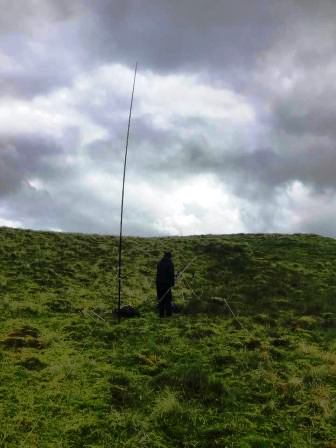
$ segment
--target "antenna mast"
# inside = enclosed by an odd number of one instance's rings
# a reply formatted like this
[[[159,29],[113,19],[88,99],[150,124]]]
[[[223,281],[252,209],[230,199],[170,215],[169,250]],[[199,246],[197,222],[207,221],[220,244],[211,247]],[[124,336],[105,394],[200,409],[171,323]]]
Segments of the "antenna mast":
[[[130,107],[128,123],[125,152],[123,174],[122,194],[121,203],[120,227],[119,244],[119,248],[118,271],[118,318],[120,322],[121,295],[121,289],[122,283],[121,279],[122,273],[122,230],[123,218],[124,198],[125,182],[127,159],[128,145],[129,139],[132,110],[134,94],[135,85],[137,70],[137,62],[135,66],[133,85]]]

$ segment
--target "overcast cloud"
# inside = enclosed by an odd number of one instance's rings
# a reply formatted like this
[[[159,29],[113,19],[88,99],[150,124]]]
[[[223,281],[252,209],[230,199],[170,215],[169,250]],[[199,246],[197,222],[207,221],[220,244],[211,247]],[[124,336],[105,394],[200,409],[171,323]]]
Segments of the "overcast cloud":
[[[254,232],[312,232],[335,237],[336,201],[336,126],[336,2],[332,0],[207,0],[74,0],[0,0],[1,13],[0,20],[0,225],[28,228],[118,234],[123,157],[134,64],[139,61],[129,148],[124,221],[124,233],[136,235],[149,235]]]

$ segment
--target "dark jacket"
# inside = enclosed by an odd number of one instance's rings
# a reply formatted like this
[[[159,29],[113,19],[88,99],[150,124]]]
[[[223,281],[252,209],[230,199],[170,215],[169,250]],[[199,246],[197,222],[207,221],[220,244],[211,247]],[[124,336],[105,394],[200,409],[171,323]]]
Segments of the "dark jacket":
[[[157,266],[156,283],[170,287],[174,286],[175,282],[174,270],[174,266],[172,261],[170,257],[168,257],[164,256],[159,262]]]

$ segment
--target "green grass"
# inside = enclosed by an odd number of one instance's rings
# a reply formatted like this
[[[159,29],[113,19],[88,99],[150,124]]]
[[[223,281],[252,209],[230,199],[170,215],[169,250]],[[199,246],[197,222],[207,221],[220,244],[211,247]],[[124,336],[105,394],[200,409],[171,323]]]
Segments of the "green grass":
[[[111,314],[117,303],[117,238],[106,236],[37,232],[0,228],[0,363],[0,447],[100,447],[210,447],[315,447],[336,448],[336,442],[336,240],[312,235],[241,235],[168,238],[124,238],[123,302],[138,307],[141,317],[118,322]],[[194,256],[196,258],[172,293],[183,311],[171,319],[159,320],[156,314],[154,280],[157,261],[166,249],[173,251],[176,270],[181,271]],[[227,300],[236,318],[231,313],[223,299]]]

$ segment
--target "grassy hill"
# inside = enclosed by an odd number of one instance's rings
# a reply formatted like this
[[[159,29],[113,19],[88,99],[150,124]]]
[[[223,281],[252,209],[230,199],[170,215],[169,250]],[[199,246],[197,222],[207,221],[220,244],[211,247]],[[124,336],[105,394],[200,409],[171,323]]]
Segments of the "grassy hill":
[[[258,235],[200,236],[172,238],[125,238],[124,245],[123,301],[136,306],[142,312],[140,317],[117,322],[111,311],[116,307],[117,277],[117,238],[105,236],[38,232],[0,228],[0,447],[140,447],[257,447],[336,447],[336,278],[335,274],[336,240],[312,235]],[[176,270],[181,271],[189,262],[193,261],[174,290],[174,297],[182,312],[160,322],[156,314],[154,281],[156,265],[164,250],[172,250]]]

